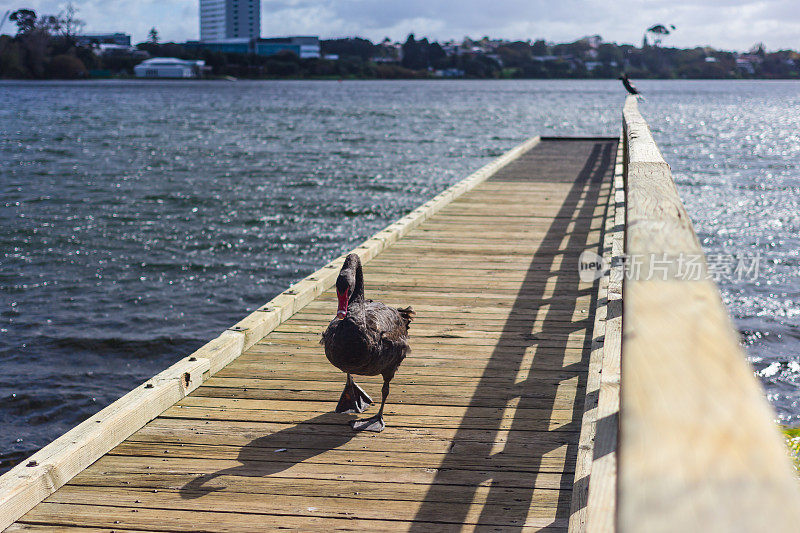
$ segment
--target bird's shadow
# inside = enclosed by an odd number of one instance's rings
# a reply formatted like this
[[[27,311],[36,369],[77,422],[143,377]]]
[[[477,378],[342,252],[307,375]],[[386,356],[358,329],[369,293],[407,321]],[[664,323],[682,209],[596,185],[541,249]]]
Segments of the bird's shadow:
[[[208,474],[200,475],[189,482],[180,489],[181,497],[185,499],[195,499],[213,492],[225,490],[225,486],[208,484],[215,479],[226,476],[265,477],[282,471],[313,457],[346,444],[357,435],[346,422],[356,417],[332,413],[320,415],[274,433],[255,439],[241,448],[237,460],[243,464]]]

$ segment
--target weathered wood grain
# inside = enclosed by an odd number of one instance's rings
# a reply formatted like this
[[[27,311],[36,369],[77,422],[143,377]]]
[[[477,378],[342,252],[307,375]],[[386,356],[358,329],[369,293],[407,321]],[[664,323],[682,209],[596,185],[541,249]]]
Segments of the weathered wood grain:
[[[685,281],[672,273],[665,279],[632,278],[625,280],[620,432],[619,449],[618,529],[623,532],[662,532],[796,531],[800,522],[800,493],[770,408],[740,346],[736,334],[712,280]],[[629,98],[623,111],[627,151],[627,203],[626,254],[703,255],[693,228],[674,186],[669,169],[655,145],[634,99]]]
[[[143,507],[135,511],[125,506],[43,503],[34,510],[27,524],[44,524],[58,527],[84,525],[92,527],[102,527],[106,524],[116,525],[115,531],[127,531],[132,529],[165,530],[173,532],[214,533],[224,532],[263,533],[266,522],[280,523],[280,528],[299,531],[345,531],[396,532],[402,524],[388,516],[383,520],[360,519],[351,512],[343,512],[340,517],[313,516],[311,510],[304,515],[245,513],[193,510],[166,510]],[[518,531],[527,532],[538,531],[546,527],[563,525],[566,520],[532,517],[528,526],[514,526]],[[457,532],[462,530],[463,525],[438,521],[417,522],[428,531]]]

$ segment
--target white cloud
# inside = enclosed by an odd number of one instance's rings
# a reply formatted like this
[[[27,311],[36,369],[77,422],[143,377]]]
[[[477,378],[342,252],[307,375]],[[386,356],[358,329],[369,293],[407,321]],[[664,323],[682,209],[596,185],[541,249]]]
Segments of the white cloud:
[[[794,0],[709,0],[701,3],[678,0],[665,1],[621,0],[614,2],[595,0],[491,0],[407,0],[403,2],[384,2],[372,0],[262,0],[262,35],[267,36],[293,34],[310,34],[325,37],[360,36],[380,41],[385,36],[401,40],[409,33],[441,40],[453,38],[488,36],[520,40],[542,38],[552,41],[573,40],[589,34],[600,34],[608,41],[640,44],[645,28],[657,23],[674,24],[678,29],[664,40],[665,45],[685,46],[708,45],[726,49],[746,49],[756,42],[764,42],[768,49],[800,48],[800,13]],[[198,0],[75,0],[80,16],[87,22],[86,31],[122,31],[132,33],[135,41],[144,40],[149,29],[156,26],[164,40],[180,41],[198,38]],[[22,0],[18,7],[29,7],[41,13],[57,13],[67,2],[55,0]]]

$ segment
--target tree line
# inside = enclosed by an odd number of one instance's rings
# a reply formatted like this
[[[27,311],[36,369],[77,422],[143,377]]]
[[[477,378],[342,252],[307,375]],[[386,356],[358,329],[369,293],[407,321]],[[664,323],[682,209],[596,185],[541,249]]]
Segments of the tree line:
[[[800,54],[790,50],[767,52],[759,45],[745,55],[701,46],[687,49],[663,47],[659,38],[651,46],[645,39],[641,47],[603,42],[599,35],[569,43],[549,43],[543,40],[508,42],[485,38],[478,40],[465,39],[459,43],[441,43],[409,35],[404,43],[394,43],[387,39],[377,43],[361,38],[321,40],[322,58],[300,58],[288,51],[272,56],[226,53],[178,43],[160,43],[155,29],[151,30],[148,41],[137,45],[135,53],[98,54],[94,48],[78,45],[76,38],[83,26],[72,5],[58,15],[39,16],[31,9],[19,9],[9,18],[17,27],[16,36],[0,35],[0,77],[22,79],[81,78],[93,75],[132,76],[134,67],[146,56],[204,60],[215,77],[231,76],[239,78],[334,78],[379,79],[450,77],[481,79],[504,78],[614,78],[624,71],[634,78],[692,79],[697,78],[800,78]],[[670,32],[666,26],[657,25],[647,31],[662,37]]]
[[[0,78],[31,78],[36,79],[81,77],[87,73],[87,64],[94,65],[94,55],[92,50],[76,46],[76,37],[83,27],[83,22],[77,18],[75,8],[70,4],[59,15],[47,15],[39,17],[32,9],[20,9],[10,14],[9,21],[17,25],[16,36],[0,35]]]

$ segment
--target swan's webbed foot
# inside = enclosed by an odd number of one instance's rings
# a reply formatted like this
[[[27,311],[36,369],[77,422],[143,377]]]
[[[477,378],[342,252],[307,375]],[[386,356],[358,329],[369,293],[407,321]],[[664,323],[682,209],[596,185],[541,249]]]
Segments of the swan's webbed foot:
[[[347,382],[335,411],[337,413],[360,413],[368,409],[373,402],[369,395],[354,382],[349,375]]]
[[[350,425],[354,431],[359,431],[382,432],[385,426],[383,415],[385,405],[389,392],[389,382],[393,376],[394,372],[390,374],[384,374],[384,383],[382,389],[382,400],[380,408],[376,415],[367,419],[355,420],[350,421]]]
[[[381,413],[370,418],[350,421],[350,425],[354,431],[360,431],[381,432],[385,427],[384,419]]]

